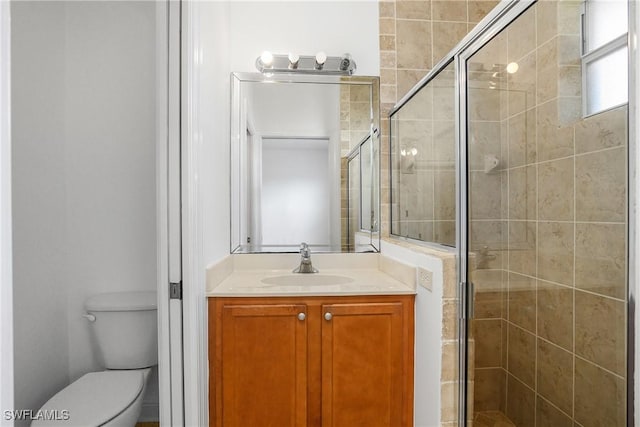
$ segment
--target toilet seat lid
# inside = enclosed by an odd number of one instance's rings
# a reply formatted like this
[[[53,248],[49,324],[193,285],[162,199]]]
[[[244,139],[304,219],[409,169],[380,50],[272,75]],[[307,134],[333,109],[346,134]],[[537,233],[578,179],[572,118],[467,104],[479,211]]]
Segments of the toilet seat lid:
[[[40,410],[59,411],[67,410],[69,419],[65,421],[44,421],[43,425],[99,426],[113,419],[129,407],[142,392],[144,385],[144,377],[141,371],[135,370],[117,370],[111,371],[94,372],[86,374],[52,397]],[[33,426],[37,425],[34,421]]]

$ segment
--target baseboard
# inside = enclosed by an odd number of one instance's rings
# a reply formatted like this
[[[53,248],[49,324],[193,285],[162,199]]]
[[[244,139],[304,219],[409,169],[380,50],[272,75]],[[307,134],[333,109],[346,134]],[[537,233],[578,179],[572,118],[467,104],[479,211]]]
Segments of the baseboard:
[[[141,422],[159,421],[159,403],[148,402],[143,402],[140,415],[138,421]]]

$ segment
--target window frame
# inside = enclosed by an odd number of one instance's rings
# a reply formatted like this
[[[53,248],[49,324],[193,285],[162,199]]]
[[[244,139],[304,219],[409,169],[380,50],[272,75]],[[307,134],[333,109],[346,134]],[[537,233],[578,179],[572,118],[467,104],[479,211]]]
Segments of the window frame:
[[[582,117],[586,118],[612,110],[624,105],[628,104],[629,100],[628,92],[626,102],[621,103],[601,109],[590,112],[588,110],[588,102],[589,90],[587,84],[587,69],[590,64],[600,59],[608,56],[616,52],[620,49],[626,47],[628,52],[629,45],[628,40],[629,29],[627,24],[627,31],[619,36],[594,49],[590,50],[588,44],[589,22],[588,17],[590,0],[584,0],[582,4],[580,17],[581,21],[581,69],[582,91],[581,101],[582,105]],[[627,69],[629,64],[628,54],[627,56]]]

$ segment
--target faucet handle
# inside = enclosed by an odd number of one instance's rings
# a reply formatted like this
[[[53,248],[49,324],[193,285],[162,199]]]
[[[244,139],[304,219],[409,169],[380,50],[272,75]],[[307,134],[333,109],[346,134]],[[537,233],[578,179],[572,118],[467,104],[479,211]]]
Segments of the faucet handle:
[[[303,255],[301,256],[306,258],[310,257],[310,250],[307,243],[303,242],[302,242],[300,246],[300,254]]]

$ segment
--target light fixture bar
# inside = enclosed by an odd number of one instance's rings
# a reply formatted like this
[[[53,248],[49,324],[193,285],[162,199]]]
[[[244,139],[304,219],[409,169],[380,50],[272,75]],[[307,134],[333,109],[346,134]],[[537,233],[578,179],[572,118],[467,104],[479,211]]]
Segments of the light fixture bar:
[[[322,52],[312,56],[289,54],[272,54],[265,52],[255,60],[256,68],[263,74],[279,73],[318,74],[341,75],[352,75],[356,69],[356,64],[349,54],[345,54],[342,56],[327,56]],[[270,60],[265,63],[264,58]],[[291,61],[297,59],[296,63]]]

